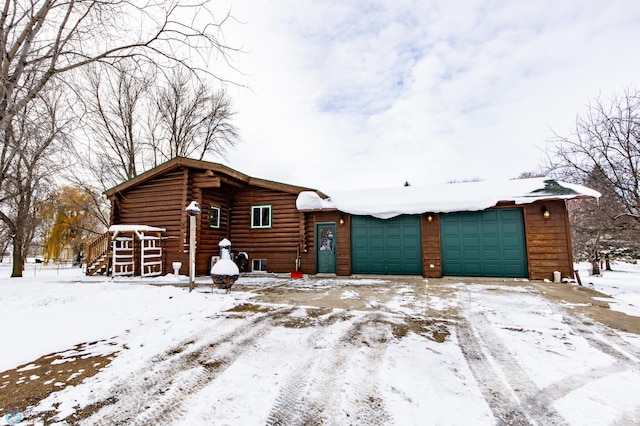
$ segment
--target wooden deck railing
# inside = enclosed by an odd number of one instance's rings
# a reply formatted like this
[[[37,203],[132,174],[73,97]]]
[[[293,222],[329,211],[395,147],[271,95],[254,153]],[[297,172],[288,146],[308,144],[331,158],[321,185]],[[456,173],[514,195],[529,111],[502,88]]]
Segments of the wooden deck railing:
[[[104,267],[108,265],[111,242],[110,233],[106,232],[90,243],[86,244],[84,254],[85,254],[86,270],[86,275],[92,275]]]

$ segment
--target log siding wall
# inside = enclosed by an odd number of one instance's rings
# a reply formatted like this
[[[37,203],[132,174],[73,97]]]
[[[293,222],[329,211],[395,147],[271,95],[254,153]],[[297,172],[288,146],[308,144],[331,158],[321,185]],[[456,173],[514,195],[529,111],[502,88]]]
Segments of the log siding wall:
[[[294,271],[300,237],[300,216],[296,206],[297,194],[288,193],[257,187],[250,187],[236,192],[231,205],[231,220],[230,239],[232,243],[232,251],[236,253],[242,251],[248,253],[250,267],[253,259],[267,259],[267,272],[287,272]],[[251,228],[251,206],[271,205],[271,228]]]
[[[195,200],[201,205],[202,213],[199,217],[196,238],[197,244],[196,275],[209,274],[211,256],[219,255],[219,240],[229,238],[232,243],[232,252],[237,253],[243,251],[248,253],[250,265],[252,259],[267,259],[268,272],[288,272],[294,270],[300,242],[300,214],[296,208],[297,194],[251,186],[242,188],[240,184],[226,183],[212,174],[195,173],[185,167],[159,176],[112,197],[112,224],[141,224],[165,228],[164,239],[165,255],[164,270],[168,272],[172,262],[179,261],[183,263],[181,274],[188,274],[188,251],[189,219],[185,211],[186,205]],[[272,208],[272,227],[267,229],[250,229],[251,206],[269,204]],[[209,209],[212,205],[220,207],[220,229],[209,228]]]
[[[183,199],[183,183],[185,179],[184,171],[177,170],[158,177],[139,186],[134,187],[123,193],[116,194],[112,199],[112,224],[143,224],[167,229],[163,234],[164,258],[164,271],[169,272],[171,263],[175,261],[183,262],[183,275],[188,261],[188,255],[184,253],[184,249],[186,226],[186,214],[183,214],[185,206]]]
[[[422,214],[421,219],[422,245],[423,271],[423,276],[430,278],[442,277],[442,260],[440,242],[440,218],[438,214]],[[428,220],[431,216],[431,221]]]
[[[212,172],[182,166],[163,173],[120,192],[111,195],[111,224],[141,224],[164,228],[164,272],[171,272],[171,263],[177,261],[183,262],[181,273],[188,274],[188,218],[184,209],[193,200],[198,201],[203,211],[198,222],[196,271],[198,275],[209,274],[210,256],[219,255],[218,242],[225,237],[231,240],[233,253],[248,252],[250,269],[252,259],[267,259],[268,272],[287,273],[296,269],[296,257],[300,254],[300,270],[307,274],[316,274],[316,223],[336,222],[336,275],[351,276],[351,216],[337,211],[313,212],[299,212],[296,208],[297,193],[247,184],[232,176],[218,175]],[[530,279],[551,279],[554,271],[560,271],[563,277],[573,277],[573,264],[567,207],[562,199],[523,205],[523,211],[527,252],[528,274]],[[423,272],[424,277],[442,277],[442,265],[440,241],[440,218],[438,214],[431,214],[432,220],[428,220],[429,213],[420,217]],[[270,205],[272,209],[272,223],[269,229],[251,229],[251,206]],[[209,228],[209,209],[212,205],[220,208],[220,227],[216,229]],[[542,213],[544,205],[550,212],[550,219],[544,219]]]
[[[526,234],[529,278],[534,280],[553,279],[553,271],[560,271],[563,277],[574,277],[568,217],[565,201],[561,200],[543,201],[524,206],[524,217]],[[545,219],[542,213],[544,206],[550,211],[550,217]]]

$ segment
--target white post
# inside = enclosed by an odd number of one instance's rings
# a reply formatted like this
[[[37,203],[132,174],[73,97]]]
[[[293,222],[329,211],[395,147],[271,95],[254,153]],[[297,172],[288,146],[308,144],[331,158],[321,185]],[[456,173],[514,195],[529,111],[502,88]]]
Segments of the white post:
[[[190,219],[190,235],[189,258],[189,290],[190,292],[194,289],[195,271],[195,252],[196,226],[196,216],[191,214]]]
[[[201,210],[198,202],[192,201],[186,209],[186,211],[190,218],[189,264],[189,289],[190,293],[194,288],[195,272],[195,261],[196,239],[196,219],[199,214],[200,216]]]

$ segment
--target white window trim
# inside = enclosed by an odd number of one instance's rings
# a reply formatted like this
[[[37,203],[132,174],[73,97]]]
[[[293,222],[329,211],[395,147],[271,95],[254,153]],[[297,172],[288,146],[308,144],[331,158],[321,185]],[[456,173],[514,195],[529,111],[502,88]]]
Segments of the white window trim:
[[[268,205],[257,205],[251,206],[251,210],[250,225],[251,229],[267,229],[272,228],[273,212],[272,205],[266,204]],[[261,210],[260,218],[262,218],[262,209],[267,208],[269,212],[269,224],[266,226],[261,224],[256,226],[254,223],[254,212],[256,208]]]
[[[257,272],[267,272],[267,259],[252,259],[251,268],[252,266],[252,271]],[[256,269],[255,266],[258,261],[260,266],[264,265],[264,269],[258,268],[260,269]]]
[[[210,206],[209,215],[209,228],[212,229],[218,229],[220,228],[221,220],[221,208],[218,206]],[[218,211],[217,212],[217,224],[213,225],[212,226],[211,219],[211,212],[214,210]]]

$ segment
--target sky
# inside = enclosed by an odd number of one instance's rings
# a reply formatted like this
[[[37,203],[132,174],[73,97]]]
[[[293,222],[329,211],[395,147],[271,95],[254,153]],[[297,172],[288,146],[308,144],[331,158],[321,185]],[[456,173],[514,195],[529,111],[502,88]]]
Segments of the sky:
[[[633,0],[502,1],[498,0],[396,0],[392,1],[226,0],[233,18],[222,27],[226,43],[244,51],[231,57],[236,71],[221,69],[219,73],[238,84],[226,86],[237,111],[234,121],[240,132],[241,142],[220,162],[248,175],[323,190],[374,188],[445,183],[450,181],[510,179],[541,168],[546,148],[554,133],[569,137],[578,114],[583,114],[589,101],[597,97],[608,99],[629,89],[640,88],[640,2]]]

